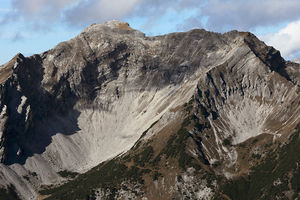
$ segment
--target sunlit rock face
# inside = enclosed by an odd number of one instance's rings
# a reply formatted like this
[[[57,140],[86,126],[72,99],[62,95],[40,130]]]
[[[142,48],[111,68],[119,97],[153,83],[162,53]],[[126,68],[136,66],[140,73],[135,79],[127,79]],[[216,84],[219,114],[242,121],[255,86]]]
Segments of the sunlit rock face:
[[[37,199],[36,191],[42,185],[57,184],[64,180],[57,172],[67,170],[83,173],[102,162],[128,151],[148,128],[156,121],[161,125],[152,127],[148,139],[179,117],[180,113],[175,113],[177,108],[192,100],[196,103],[195,114],[210,126],[204,132],[209,136],[202,139],[203,152],[210,163],[220,162],[224,164],[224,170],[235,165],[238,154],[234,146],[262,134],[269,134],[276,138],[285,137],[286,133],[294,128],[299,121],[299,84],[300,70],[298,64],[284,61],[277,50],[267,46],[251,34],[234,31],[223,34],[208,32],[204,30],[193,30],[183,33],[175,33],[154,37],[147,37],[142,33],[131,28],[126,22],[112,21],[102,24],[93,24],[73,39],[59,44],[52,49],[41,54],[25,58],[21,53],[0,68],[0,180],[3,185],[13,184],[23,199]],[[23,176],[30,176],[34,179],[29,183],[24,180]],[[229,139],[233,146],[224,145],[224,139]],[[198,130],[194,130],[194,134],[201,134]]]

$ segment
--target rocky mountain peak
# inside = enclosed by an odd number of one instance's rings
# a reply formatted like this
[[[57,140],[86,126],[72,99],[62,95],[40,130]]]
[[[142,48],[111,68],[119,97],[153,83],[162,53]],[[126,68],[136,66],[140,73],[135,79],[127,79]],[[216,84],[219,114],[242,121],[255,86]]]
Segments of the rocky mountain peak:
[[[19,64],[19,63],[24,62],[22,61],[26,58],[20,53],[19,52],[16,56],[7,63],[1,66],[0,69],[0,84],[4,83],[12,74],[14,69],[16,69]]]
[[[136,191],[132,193],[154,199],[162,198],[155,195],[150,189],[165,195],[165,199],[185,196],[178,191],[185,190],[191,199],[199,191],[204,199],[211,197],[223,183],[217,181],[216,176],[221,176],[225,180],[249,173],[251,169],[259,161],[252,159],[251,154],[259,155],[261,159],[266,158],[267,147],[275,151],[278,143],[288,143],[290,134],[300,120],[299,86],[300,68],[298,64],[285,61],[277,50],[264,44],[251,33],[234,31],[223,34],[196,29],[182,33],[174,33],[153,37],[147,37],[141,32],[132,28],[126,23],[118,21],[112,21],[102,24],[93,24],[73,39],[63,42],[46,52],[28,57],[19,54],[9,62],[0,68],[0,153],[2,174],[0,183],[5,186],[12,184],[24,199],[38,198],[38,190],[67,181],[77,186],[76,180],[90,186],[88,190],[70,189],[65,193],[63,185],[58,193],[44,192],[55,198],[65,196],[70,199],[95,195],[97,190],[101,200],[116,189],[109,188],[105,182],[114,183],[121,198],[127,198],[120,188],[131,188],[133,182],[139,179],[139,190],[145,190],[141,194]],[[84,174],[73,182],[64,176],[67,171]],[[99,183],[90,181],[89,173],[99,178]],[[215,184],[209,183],[205,174],[210,174]],[[165,181],[163,187],[153,187],[153,180],[156,185]],[[188,193],[188,189],[183,187],[188,183],[192,190]],[[201,184],[198,188],[193,180]],[[169,192],[175,184],[176,188]],[[178,175],[185,177],[181,180]],[[186,183],[181,185],[180,180]]]
[[[130,34],[134,36],[135,37],[144,37],[145,35],[145,34],[141,32],[130,27],[130,26],[128,23],[116,20],[112,20],[101,24],[93,24],[87,28],[82,32],[82,34],[89,33],[105,32],[115,34],[121,34],[121,35],[125,34]]]

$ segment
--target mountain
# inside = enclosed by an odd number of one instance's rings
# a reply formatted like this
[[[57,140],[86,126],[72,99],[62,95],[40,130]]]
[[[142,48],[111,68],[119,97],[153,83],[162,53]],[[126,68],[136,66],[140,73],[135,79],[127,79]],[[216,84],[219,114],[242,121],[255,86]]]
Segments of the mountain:
[[[300,198],[299,144],[300,120],[300,64],[285,61],[277,50],[264,44],[251,33],[234,31],[222,34],[196,29],[187,32],[151,37],[131,28],[126,22],[111,21],[103,24],[93,24],[73,39],[59,44],[49,51],[28,57],[18,54],[12,60],[0,67],[0,184],[2,188],[0,194],[5,199],[188,199],[291,199]]]

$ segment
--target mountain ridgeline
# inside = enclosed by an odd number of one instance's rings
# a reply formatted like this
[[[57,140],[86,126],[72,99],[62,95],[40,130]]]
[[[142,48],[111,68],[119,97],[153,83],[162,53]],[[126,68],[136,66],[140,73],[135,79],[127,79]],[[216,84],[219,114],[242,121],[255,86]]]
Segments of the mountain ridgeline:
[[[300,154],[300,137],[300,65],[283,59],[277,50],[264,44],[251,33],[234,31],[222,34],[196,29],[186,32],[150,37],[120,21],[111,21],[101,24],[93,24],[73,39],[59,44],[49,51],[28,57],[18,54],[12,60],[0,67],[0,185],[0,199],[189,199],[300,199]]]

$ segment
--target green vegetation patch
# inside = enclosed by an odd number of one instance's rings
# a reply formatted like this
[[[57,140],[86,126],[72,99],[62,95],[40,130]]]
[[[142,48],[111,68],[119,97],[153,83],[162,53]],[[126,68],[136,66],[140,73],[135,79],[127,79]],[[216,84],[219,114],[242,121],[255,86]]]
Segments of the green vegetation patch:
[[[89,198],[89,194],[93,193],[93,190],[101,187],[105,189],[110,189],[117,188],[121,181],[125,179],[126,177],[127,166],[120,163],[118,159],[114,159],[105,163],[104,163],[88,172],[84,174],[79,175],[76,179],[69,182],[57,188],[47,189],[40,191],[40,194],[45,195],[51,194],[52,195],[46,199],[84,199]]]
[[[15,187],[12,185],[10,185],[6,188],[8,189],[2,188],[0,188],[0,200],[18,200],[20,199],[15,190]]]
[[[163,176],[160,172],[156,171],[155,170],[153,174],[153,178],[154,182],[156,180],[158,180],[158,178]]]
[[[141,166],[145,166],[146,163],[149,162],[152,157],[154,152],[152,146],[149,146],[145,147],[143,151],[139,154],[136,154],[133,159],[134,159],[134,163],[137,165]]]
[[[79,174],[77,172],[73,172],[66,170],[62,171],[58,172],[58,173],[61,177],[68,178],[74,178]]]
[[[194,115],[188,117],[184,119],[179,130],[178,130],[176,134],[171,135],[167,142],[166,146],[162,149],[162,150],[155,158],[152,163],[154,167],[158,165],[158,163],[161,159],[162,156],[165,155],[166,159],[171,158],[177,158],[179,167],[183,170],[186,170],[187,167],[193,167],[197,169],[199,169],[199,165],[197,165],[195,160],[192,156],[187,153],[186,154],[187,141],[191,136],[189,132],[187,131],[186,127],[190,124],[191,124],[194,119],[195,121],[195,116]]]
[[[252,168],[252,172],[246,177],[241,177],[235,180],[230,181],[226,181],[222,187],[222,192],[233,200],[244,199],[242,200],[264,199],[268,199],[287,198],[284,196],[284,192],[289,190],[288,185],[290,178],[289,172],[290,174],[292,172],[293,176],[291,179],[291,186],[294,191],[294,195],[293,199],[299,197],[300,187],[300,170],[299,166],[300,160],[300,138],[299,136],[300,132],[300,128],[298,125],[297,131],[291,135],[290,142],[278,150],[278,155],[274,152],[270,152],[266,159],[259,165]],[[277,182],[277,184],[273,184]]]
[[[125,166],[123,158],[116,158],[107,162],[101,164],[90,171],[84,174],[79,174],[72,172],[66,171],[62,171],[58,173],[63,177],[73,177],[77,176],[75,179],[59,187],[41,190],[39,194],[46,195],[52,195],[46,199],[89,199],[96,189],[101,188],[105,191],[109,191],[109,198],[114,199],[115,194],[117,190],[121,188],[121,183],[125,181],[129,181],[135,183],[144,184],[143,175],[153,172],[152,170],[144,167],[146,163],[150,160],[153,154],[153,150],[151,146],[148,146],[140,152],[135,155],[133,160],[139,164],[129,167]]]

